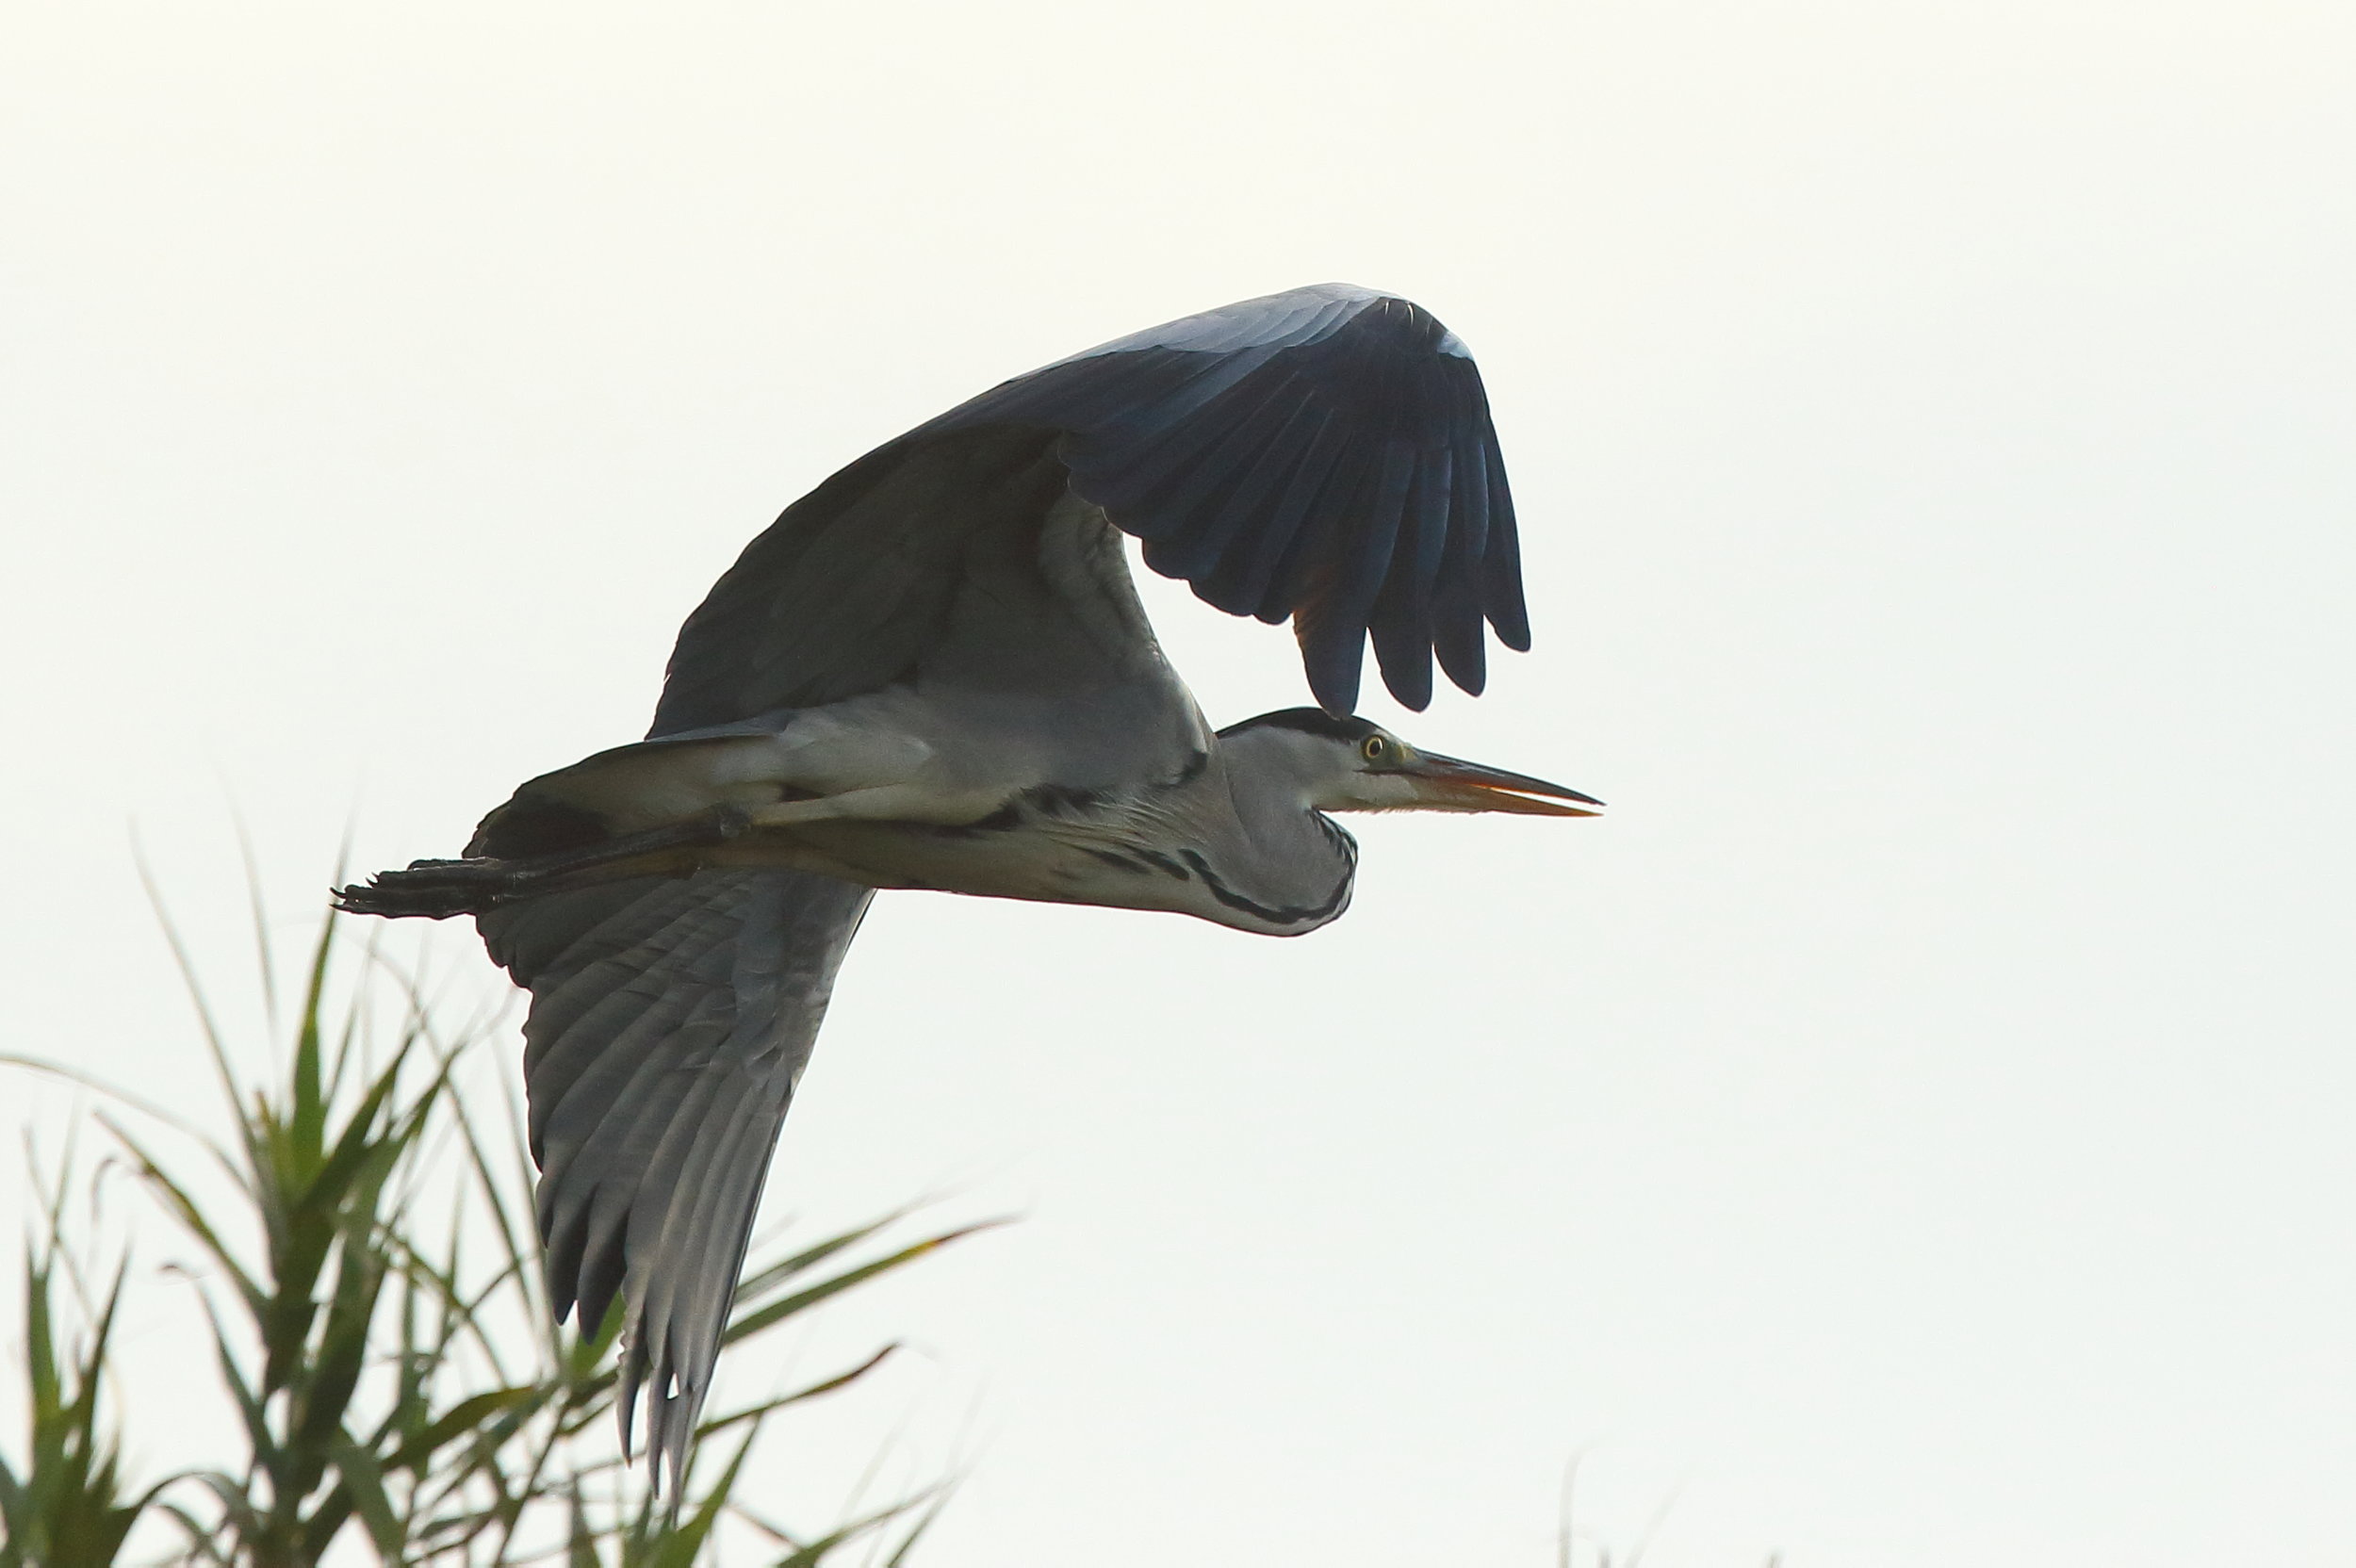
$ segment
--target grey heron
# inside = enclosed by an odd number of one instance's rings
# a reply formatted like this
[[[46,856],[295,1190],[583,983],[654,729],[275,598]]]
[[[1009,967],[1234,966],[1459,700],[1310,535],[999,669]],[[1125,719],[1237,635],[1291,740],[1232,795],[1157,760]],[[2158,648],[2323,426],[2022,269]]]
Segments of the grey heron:
[[[648,736],[528,781],[483,820],[460,860],[424,860],[338,891],[340,909],[381,916],[474,916],[492,957],[531,992],[524,1059],[539,1218],[555,1310],[592,1332],[624,1301],[623,1441],[644,1389],[655,1482],[679,1474],[714,1364],[776,1139],[848,945],[876,889],[908,889],[1180,912],[1249,932],[1294,936],[1337,919],[1351,897],[1356,844],[1330,813],[1409,809],[1592,815],[1599,803],[1556,784],[1423,751],[1352,712],[1369,639],[1388,690],[1411,710],[1430,701],[1432,660],[1468,694],[1483,688],[1485,625],[1509,647],[1529,646],[1513,509],[1482,384],[1461,340],[1410,301],[1327,284],[1236,303],[1127,336],[1002,384],[856,460],[793,504],[751,544],[682,626]],[[1293,624],[1316,706],[1269,712],[1215,731],[1160,652],[1129,575],[1121,534],[1140,537],[1145,563],[1225,612]]]

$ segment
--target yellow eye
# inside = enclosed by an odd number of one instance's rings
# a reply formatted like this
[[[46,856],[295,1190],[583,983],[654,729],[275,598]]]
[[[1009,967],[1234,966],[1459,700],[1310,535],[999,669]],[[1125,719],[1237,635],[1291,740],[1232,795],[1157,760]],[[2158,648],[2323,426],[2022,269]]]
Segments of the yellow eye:
[[[1385,754],[1388,748],[1384,738],[1379,735],[1369,735],[1362,743],[1361,749],[1363,757],[1369,761],[1380,760]]]

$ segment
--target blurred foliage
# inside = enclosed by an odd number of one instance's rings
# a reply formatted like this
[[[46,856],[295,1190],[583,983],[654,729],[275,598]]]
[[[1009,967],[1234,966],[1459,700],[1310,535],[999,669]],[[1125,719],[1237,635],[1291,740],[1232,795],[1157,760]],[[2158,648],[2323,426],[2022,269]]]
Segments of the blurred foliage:
[[[679,1568],[713,1553],[724,1518],[780,1568],[814,1568],[857,1544],[873,1562],[898,1565],[938,1511],[940,1493],[922,1494],[805,1541],[756,1513],[733,1490],[766,1425],[780,1410],[855,1382],[895,1348],[790,1393],[708,1417],[697,1431],[726,1454],[717,1467],[692,1460],[671,1498],[653,1498],[618,1450],[613,1359],[621,1304],[595,1336],[570,1338],[548,1314],[517,1115],[489,1129],[453,1089],[453,1069],[483,1030],[439,1038],[415,988],[401,984],[397,1023],[382,1003],[385,969],[368,956],[349,1002],[330,1009],[333,922],[311,952],[290,1040],[270,1083],[244,1082],[192,976],[198,1012],[236,1126],[227,1142],[57,1065],[3,1056],[0,1062],[69,1077],[96,1090],[115,1155],[87,1172],[69,1151],[56,1178],[41,1180],[25,1261],[23,1381],[30,1425],[21,1448],[0,1448],[0,1568],[107,1564],[129,1556],[252,1568],[289,1568],[358,1554],[390,1563],[497,1564],[562,1560],[569,1568]],[[190,1292],[221,1394],[237,1415],[242,1452],[133,1490],[123,1478],[118,1407],[135,1422],[171,1413],[113,1388],[108,1368],[129,1252],[97,1268],[100,1226],[69,1224],[69,1188],[90,1197],[109,1170],[126,1168],[197,1250]],[[854,1263],[907,1215],[896,1213],[746,1271],[728,1343],[772,1335],[835,1295],[900,1267],[975,1228],[941,1232]],[[198,1154],[176,1162],[164,1149],[192,1139]]]
[[[123,1269],[119,1264],[102,1297],[94,1301],[86,1274],[59,1238],[65,1227],[65,1196],[62,1188],[42,1193],[41,1231],[25,1247],[24,1306],[25,1391],[29,1429],[25,1449],[16,1465],[0,1457],[0,1564],[111,1562],[119,1553],[131,1527],[155,1495],[127,1498],[120,1477],[119,1447],[101,1419],[101,1389],[122,1292]],[[86,1326],[77,1345],[60,1348],[57,1305],[63,1293],[80,1306]]]

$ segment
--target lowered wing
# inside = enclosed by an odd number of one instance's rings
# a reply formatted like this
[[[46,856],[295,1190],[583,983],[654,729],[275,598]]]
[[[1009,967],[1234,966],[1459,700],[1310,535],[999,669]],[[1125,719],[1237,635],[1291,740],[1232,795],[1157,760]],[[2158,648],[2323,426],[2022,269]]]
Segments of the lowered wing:
[[[542,1170],[537,1201],[554,1308],[594,1334],[618,1293],[627,1304],[620,1412],[626,1446],[640,1387],[647,1388],[647,1437],[658,1488],[666,1466],[676,1482],[707,1391],[779,1127],[826,1012],[834,975],[873,894],[871,889],[794,872],[718,870],[681,879],[641,879],[526,900],[477,917],[490,955],[533,995],[525,1029],[531,1149]]]

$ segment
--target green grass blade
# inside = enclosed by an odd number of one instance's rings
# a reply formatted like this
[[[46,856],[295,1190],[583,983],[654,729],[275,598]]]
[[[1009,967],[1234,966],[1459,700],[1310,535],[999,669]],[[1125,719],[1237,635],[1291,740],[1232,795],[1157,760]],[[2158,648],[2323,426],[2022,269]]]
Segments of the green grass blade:
[[[912,1210],[902,1207],[875,1220],[830,1236],[797,1253],[746,1275],[740,1282],[737,1295],[738,1301],[748,1301],[775,1289],[825,1260],[876,1234],[908,1217]]]
[[[903,1266],[957,1241],[1012,1222],[1005,1218],[979,1222],[946,1232],[903,1248],[890,1255],[848,1270],[826,1281],[739,1316],[728,1329],[723,1344],[732,1345],[761,1332],[835,1295],[878,1276]]]
[[[231,815],[245,879],[267,1026],[274,1038],[278,1028],[278,989],[262,880],[252,837],[243,815],[232,803]]]
[[[223,1089],[234,1102],[237,1093],[237,1078],[231,1067],[226,1045],[191,959],[166,906],[135,831],[133,838],[134,863],[140,882],[191,1003]]]
[[[384,1485],[384,1470],[370,1454],[340,1430],[323,1445],[342,1485],[337,1489],[349,1496],[382,1561],[400,1564],[407,1560],[408,1534]]]
[[[324,1143],[326,1109],[321,1061],[321,1018],[330,962],[335,944],[336,923],[332,917],[321,923],[319,935],[312,952],[298,1024],[296,1049],[290,1081],[293,1088],[290,1125],[298,1149],[315,1162]]]
[[[837,1391],[853,1383],[873,1370],[901,1348],[896,1342],[887,1345],[860,1363],[839,1374],[757,1405],[712,1418],[698,1425],[695,1435],[697,1441],[749,1421],[758,1421],[775,1411]]]

